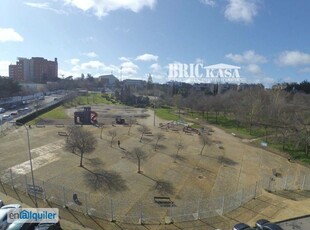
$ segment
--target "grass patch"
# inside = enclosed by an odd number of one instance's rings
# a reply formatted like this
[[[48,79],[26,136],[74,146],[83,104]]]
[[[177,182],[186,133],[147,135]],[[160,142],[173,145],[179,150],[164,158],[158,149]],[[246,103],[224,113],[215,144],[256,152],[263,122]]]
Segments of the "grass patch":
[[[65,119],[69,118],[69,117],[65,111],[65,108],[62,106],[60,106],[40,116],[40,118],[45,119]]]
[[[167,120],[179,120],[179,115],[178,117],[175,113],[174,115],[174,109],[168,108],[158,108],[154,111],[156,111],[156,116],[157,116],[162,119]]]
[[[65,107],[67,108],[74,107],[80,105],[89,105],[104,104],[108,105],[115,104],[113,105],[118,105],[122,104],[115,100],[116,99],[112,96],[107,94],[97,93],[91,93],[85,96],[78,96],[73,100],[64,104]]]
[[[30,121],[26,124],[30,125],[34,125],[39,121],[43,119],[66,119],[70,118],[67,114],[65,110],[64,106],[61,106],[57,107],[48,112],[47,112],[31,121]]]

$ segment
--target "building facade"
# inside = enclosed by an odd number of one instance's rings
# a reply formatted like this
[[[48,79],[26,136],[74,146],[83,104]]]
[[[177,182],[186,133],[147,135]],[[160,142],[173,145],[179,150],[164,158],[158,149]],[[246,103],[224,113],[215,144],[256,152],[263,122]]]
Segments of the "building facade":
[[[41,57],[32,57],[31,59],[23,58],[18,58],[18,60],[14,66],[14,64],[10,65],[9,66],[9,77],[10,77],[17,81],[21,82],[25,82],[44,83],[48,81],[53,81],[57,80],[58,76],[58,64],[57,59],[56,57],[54,61],[50,61],[45,59]]]

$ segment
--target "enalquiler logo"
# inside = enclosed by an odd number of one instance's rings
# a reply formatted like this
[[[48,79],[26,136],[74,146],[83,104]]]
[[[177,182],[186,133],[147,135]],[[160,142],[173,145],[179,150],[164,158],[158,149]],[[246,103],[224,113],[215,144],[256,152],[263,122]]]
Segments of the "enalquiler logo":
[[[57,208],[16,208],[18,209],[13,209],[9,211],[7,217],[7,221],[8,223],[12,223],[17,220],[23,220],[24,222],[28,222],[35,223],[33,222],[40,223],[57,223],[59,220],[59,209]]]

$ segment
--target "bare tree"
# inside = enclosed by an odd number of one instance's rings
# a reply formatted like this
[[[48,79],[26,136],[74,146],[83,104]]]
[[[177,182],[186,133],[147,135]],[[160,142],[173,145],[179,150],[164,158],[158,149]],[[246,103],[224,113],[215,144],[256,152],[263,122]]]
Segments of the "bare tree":
[[[90,153],[94,151],[97,143],[97,141],[92,133],[86,130],[81,127],[74,126],[68,128],[68,133],[70,133],[66,141],[66,149],[71,150],[78,150],[80,154],[80,167],[84,166],[83,165],[83,159],[84,153]]]
[[[111,136],[111,140],[110,145],[112,147],[114,140],[117,135],[117,134],[116,130],[109,130],[108,133],[109,136]]]
[[[145,125],[141,125],[138,129],[139,132],[141,133],[140,142],[142,142],[143,137],[145,133],[149,131],[149,128]]]
[[[138,173],[141,173],[140,167],[141,165],[141,160],[146,160],[147,156],[146,152],[145,151],[144,152],[142,148],[138,147],[136,147],[136,149],[135,147],[131,153],[137,160],[138,162]]]
[[[127,122],[129,127],[128,131],[128,135],[130,135],[130,132],[132,127],[135,122],[135,120],[131,117],[130,117]]]
[[[174,161],[176,164],[176,161],[178,157],[179,151],[185,149],[185,145],[183,144],[181,140],[177,143],[175,144],[177,145],[175,145],[177,149],[177,151],[175,155]]]
[[[159,141],[163,139],[164,139],[165,135],[162,133],[157,133],[155,134],[156,142],[154,149],[156,152],[158,145]]]
[[[203,153],[203,151],[206,145],[211,145],[212,142],[211,141],[210,137],[208,136],[208,132],[204,133],[203,132],[200,136],[200,141],[203,146],[202,147],[201,152],[200,150],[200,155],[204,154]]]

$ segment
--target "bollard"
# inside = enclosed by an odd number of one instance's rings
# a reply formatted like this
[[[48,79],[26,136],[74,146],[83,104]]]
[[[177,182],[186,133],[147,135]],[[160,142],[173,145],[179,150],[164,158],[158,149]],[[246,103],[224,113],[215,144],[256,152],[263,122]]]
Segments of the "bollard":
[[[25,186],[26,194],[29,195],[28,190],[27,176],[25,175],[24,174],[25,182]]]
[[[66,196],[65,187],[64,186],[62,187],[63,191],[63,208],[67,208],[66,201]]]
[[[111,214],[111,222],[115,222],[114,218],[113,205],[113,201],[111,198],[110,202]]]

